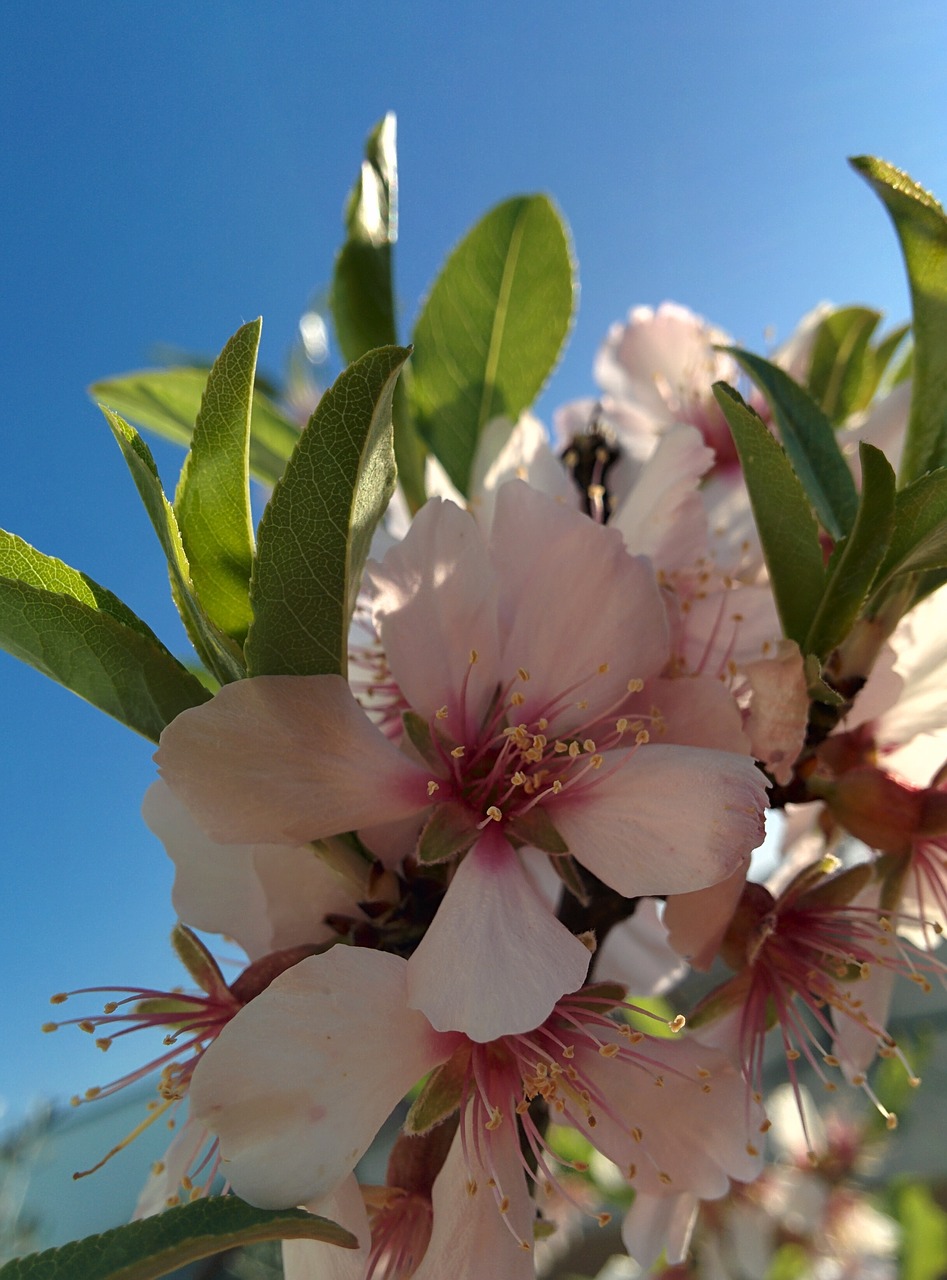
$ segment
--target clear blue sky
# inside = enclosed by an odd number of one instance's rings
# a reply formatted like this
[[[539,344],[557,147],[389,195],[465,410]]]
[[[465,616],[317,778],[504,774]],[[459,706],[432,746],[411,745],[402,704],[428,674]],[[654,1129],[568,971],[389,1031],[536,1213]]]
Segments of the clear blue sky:
[[[942,0],[796,0],[780,7],[753,0],[521,0],[510,6],[419,0],[409,5],[221,2],[145,4],[98,0],[76,5],[37,0],[6,11],[0,65],[3,423],[0,439],[0,524],[94,576],[124,598],[176,649],[184,645],[166,592],[163,563],[111,436],[83,390],[92,379],[147,364],[157,343],[213,355],[242,321],[264,314],[263,365],[278,370],[310,292],[327,283],[345,194],[357,170],[364,133],[389,108],[400,118],[401,226],[397,268],[406,321],[449,247],[488,206],[517,191],[551,191],[573,227],[583,290],[572,346],[540,408],[591,392],[591,359],[607,327],[633,304],[684,301],[756,347],[770,325],[780,337],[819,299],[875,303],[898,320],[908,308],[898,252],[881,207],[844,163],[849,153],[880,153],[947,198],[947,11]],[[118,1050],[104,1060],[80,1033],[39,1034],[53,990],[111,982],[172,983],[180,979],[165,944],[172,923],[169,864],[139,818],[140,799],[153,774],[148,744],[32,671],[1,654],[3,886],[0,1093],[14,1117],[38,1094],[64,1096],[121,1069]],[[171,488],[180,457],[168,446],[158,455]]]

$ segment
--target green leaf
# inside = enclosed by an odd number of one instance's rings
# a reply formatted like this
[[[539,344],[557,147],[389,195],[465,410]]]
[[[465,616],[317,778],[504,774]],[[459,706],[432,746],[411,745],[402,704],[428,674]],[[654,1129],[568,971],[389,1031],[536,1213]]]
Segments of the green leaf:
[[[784,633],[802,646],[823,593],[825,577],[819,532],[802,485],[793,470],[786,453],[757,415],[747,407],[737,392],[725,383],[715,383],[714,393],[731,429],[738,452]]]
[[[416,325],[412,381],[409,389],[419,430],[461,493],[467,494],[472,463],[480,433],[491,419],[503,415],[513,421],[533,402],[557,360],[571,322],[574,295],[573,264],[566,230],[556,209],[544,195],[511,198],[490,211],[455,248],[435,282]]]
[[[880,313],[864,307],[853,306],[835,310],[825,317],[816,331],[808,380],[808,391],[832,422],[840,423],[869,402],[876,388],[881,369],[877,368],[870,340],[881,319]]]
[[[455,800],[446,800],[435,805],[432,815],[422,830],[417,844],[417,857],[420,863],[427,865],[455,857],[471,848],[480,835],[478,819],[465,804]]]
[[[77,570],[41,553],[13,535],[0,530],[0,646],[149,739],[157,741],[163,727],[182,711],[211,697],[200,682],[170,654],[147,625],[111,593]]]
[[[901,574],[947,566],[947,468],[941,468],[919,478],[898,492],[895,502],[894,528],[889,548],[879,570],[874,591],[879,591],[894,577]]]
[[[786,451],[816,513],[826,531],[835,539],[845,536],[852,527],[858,507],[858,495],[850,469],[839,447],[833,428],[825,415],[807,392],[782,370],[767,360],[737,348],[729,348],[744,370],[765,394],[773,410]]]
[[[127,417],[135,423],[179,444],[189,446],[208,375],[207,368],[185,366],[128,373],[94,383],[89,389],[90,396]],[[299,436],[299,427],[287,418],[266,395],[257,389],[253,397],[249,467],[255,478],[267,486],[276,484]]]
[[[249,488],[248,459],[253,391],[262,320],[258,319],[240,329],[228,342],[209,374],[194,428],[191,447],[183,468],[174,504],[194,589],[204,612],[220,631],[242,645],[251,621],[249,593],[254,547]]]
[[[393,279],[393,246],[397,238],[397,180],[396,125],[394,114],[389,112],[369,134],[360,175],[349,197],[346,209],[347,238],[336,258],[330,300],[339,346],[346,361],[352,363],[373,348],[398,344]],[[426,501],[424,470],[426,449],[412,420],[405,391],[406,370],[396,388],[393,409],[395,455],[400,483],[412,512]]]
[[[222,684],[240,678],[246,673],[239,647],[219,630],[207,616],[195,592],[175,513],[163,490],[154,460],[148,447],[135,430],[117,414],[100,406],[121,450],[168,562],[173,597],[190,639],[205,665]]]
[[[266,1240],[293,1239],[317,1240],[345,1248],[357,1248],[356,1237],[337,1224],[297,1208],[275,1211],[256,1209],[233,1196],[209,1197],[57,1248],[15,1259],[0,1268],[0,1280],[156,1280],[195,1261],[224,1251]]]
[[[852,166],[867,181],[885,205],[898,233],[907,269],[912,297],[914,347],[912,402],[899,479],[902,484],[947,463],[947,218],[940,204],[906,174],[880,159],[864,156],[851,159]]]
[[[929,1188],[919,1183],[909,1183],[898,1188],[894,1195],[896,1216],[901,1226],[901,1253],[899,1274],[903,1280],[940,1280],[947,1269],[947,1214],[935,1200]]]
[[[862,471],[862,492],[857,516],[849,536],[837,545],[828,566],[826,587],[802,651],[824,659],[844,639],[858,618],[889,545],[894,524],[895,500],[895,475],[883,452],[863,442],[859,445]]]
[[[874,353],[875,363],[879,382],[893,359],[895,354],[910,331],[910,323],[905,323],[891,331],[876,347]],[[892,382],[896,383],[899,379],[899,375],[895,374]]]
[[[346,674],[348,628],[372,535],[396,484],[391,421],[392,391],[410,349],[387,346],[364,356],[349,367],[322,397],[265,511],[258,534],[258,551],[251,583],[251,599],[254,615],[245,650],[251,674]]]

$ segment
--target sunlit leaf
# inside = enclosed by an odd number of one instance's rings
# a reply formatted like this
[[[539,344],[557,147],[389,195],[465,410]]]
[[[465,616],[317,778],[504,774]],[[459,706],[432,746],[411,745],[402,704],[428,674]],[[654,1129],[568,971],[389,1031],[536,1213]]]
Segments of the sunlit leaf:
[[[725,383],[715,383],[714,394],[729,423],[738,452],[772,585],[775,600],[785,635],[803,645],[823,592],[825,580],[819,531],[803,487],[793,470],[785,451],[754,412],[747,407],[737,392]]]
[[[164,492],[154,460],[148,447],[136,431],[117,414],[103,407],[103,412],[123,455],[168,562],[173,597],[191,641],[204,663],[218,680],[225,683],[241,677],[245,672],[239,647],[207,617],[195,592],[175,513]]]
[[[410,352],[406,348],[386,347],[367,354],[347,369],[322,397],[271,499],[261,522],[251,594],[254,615],[245,650],[251,674],[325,674],[346,672],[348,628],[372,535],[393,491],[396,476],[392,444],[391,405],[396,379]]]
[[[571,322],[574,290],[572,260],[567,233],[560,216],[546,196],[537,195],[512,198],[490,211],[454,249],[434,284],[415,328],[410,396],[420,432],[462,494],[467,492],[472,462],[480,434],[490,419],[503,415],[513,421],[532,403],[556,363]]]
[[[947,567],[947,468],[941,468],[919,478],[898,492],[896,499],[894,525],[890,546],[880,567],[875,586],[879,591],[897,574]]]
[[[867,181],[886,206],[897,230],[908,273],[912,299],[914,348],[912,401],[899,478],[905,484],[927,471],[947,464],[947,216],[938,201],[903,172],[881,159],[863,156],[851,159],[852,166]]]
[[[878,570],[888,550],[894,525],[895,497],[895,475],[883,452],[863,442],[860,446],[862,473],[862,489],[857,516],[849,536],[838,544],[828,565],[825,591],[804,646],[804,653],[812,653],[823,659],[845,638],[862,610]]]
[[[858,507],[858,495],[850,469],[842,454],[831,424],[811,396],[780,368],[760,357],[732,347],[731,352],[769,401],[779,427],[782,440],[795,472],[824,528],[835,539],[841,538],[850,530]]]
[[[98,402],[125,416],[133,422],[181,445],[189,446],[208,375],[206,368],[184,366],[164,369],[132,372],[94,383],[89,389],[90,395]],[[299,427],[283,415],[270,398],[257,389],[253,398],[249,465],[252,475],[263,484],[272,486],[280,476],[299,435]]]
[[[208,376],[189,451],[183,468],[174,504],[194,588],[204,612],[220,631],[242,644],[250,623],[249,585],[253,560],[254,543],[250,507],[248,460],[252,399],[262,320],[243,326],[227,343]]]
[[[369,134],[359,177],[349,197],[346,209],[346,240],[336,258],[330,300],[339,346],[346,361],[351,363],[373,348],[398,344],[393,277],[393,247],[397,237],[397,179],[396,122],[393,113],[388,113]],[[393,402],[394,446],[399,480],[410,507],[415,510],[425,501],[424,464],[426,449],[413,423],[405,389],[411,370],[405,369],[396,387]]]
[[[257,1209],[232,1196],[206,1198],[57,1248],[15,1259],[0,1268],[0,1280],[156,1280],[193,1262],[224,1251],[266,1240],[293,1239],[316,1240],[345,1248],[357,1248],[356,1238],[342,1227],[326,1219],[298,1209],[272,1211]]]
[[[51,557],[47,557],[13,535],[0,530],[0,646],[154,742],[167,723],[186,708],[202,703],[210,696],[201,683],[174,658],[146,624],[111,593],[80,572]]]
[[[821,321],[815,336],[808,380],[809,392],[832,422],[840,423],[869,402],[877,385],[880,374],[870,340],[881,319],[880,313],[865,307],[852,306],[834,310]]]

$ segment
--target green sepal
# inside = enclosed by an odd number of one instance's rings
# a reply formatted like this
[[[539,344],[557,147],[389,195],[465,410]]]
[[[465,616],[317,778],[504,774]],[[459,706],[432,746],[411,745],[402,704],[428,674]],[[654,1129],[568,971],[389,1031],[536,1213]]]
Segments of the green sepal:
[[[737,348],[723,348],[730,352],[764,393],[773,411],[787,455],[822,525],[835,540],[850,532],[858,507],[858,495],[850,468],[842,453],[830,421],[809,394],[781,369],[766,360]]]
[[[409,1110],[403,1126],[406,1135],[420,1136],[428,1132],[457,1111],[460,1105],[464,1090],[468,1066],[468,1055],[459,1051],[431,1072]]]
[[[138,371],[93,383],[88,392],[97,403],[107,405],[140,426],[185,447],[189,446],[208,375],[207,368],[184,366],[165,369]],[[281,475],[300,433],[299,426],[286,417],[266,395],[257,389],[253,396],[249,460],[250,471],[257,480],[268,486],[274,485]]]
[[[444,769],[445,754],[451,749],[445,743],[443,749],[439,749],[429,722],[418,713],[409,710],[402,713],[402,724],[405,735],[415,748],[423,761],[440,774]]]
[[[807,381],[810,394],[833,423],[841,423],[854,413],[866,407],[874,394],[885,362],[877,361],[870,341],[882,317],[879,312],[859,305],[835,309],[822,320],[816,331]]]
[[[100,406],[124,457],[167,560],[173,597],[191,642],[203,662],[221,683],[231,682],[246,674],[240,649],[230,637],[223,634],[207,616],[195,592],[175,513],[163,490],[156,465],[149,448],[136,431],[117,414],[104,406]]]
[[[171,943],[176,955],[190,976],[203,991],[209,995],[218,995],[224,992],[229,993],[229,987],[217,963],[206,946],[193,931],[179,921],[171,932]]]
[[[14,535],[0,530],[0,644],[4,649],[152,741],[157,741],[163,728],[182,711],[206,701],[210,696],[201,683],[168,651],[151,629],[114,595],[82,573],[40,552]]]
[[[476,816],[464,803],[454,800],[447,800],[435,805],[433,813],[421,832],[417,850],[418,861],[424,864],[436,863],[459,855],[471,848],[481,834]]]
[[[218,1253],[265,1240],[298,1239],[315,1240],[345,1248],[357,1248],[357,1239],[338,1224],[300,1209],[264,1210],[252,1207],[234,1196],[220,1196],[201,1199],[63,1246],[11,1260],[0,1268],[0,1280],[156,1280],[196,1261]]]
[[[574,267],[567,231],[555,207],[545,195],[512,197],[486,214],[451,253],[429,294],[414,331],[415,353],[409,390],[417,428],[460,492],[468,497],[471,468],[480,435],[490,420],[503,415],[513,421],[534,401],[556,363],[571,324],[574,298]]]
[[[531,809],[516,816],[510,825],[511,833],[528,845],[549,854],[558,855],[569,854],[569,847],[555,827],[549,814],[542,807],[534,805]]]
[[[826,908],[837,908],[849,905],[859,893],[863,891],[871,881],[875,873],[874,863],[863,862],[828,876],[806,891],[804,895],[806,906],[814,906]]]
[[[831,707],[842,707],[845,703],[845,698],[836,690],[826,683],[822,674],[822,665],[815,654],[808,654],[804,660],[804,672],[809,700]]]
[[[751,969],[745,968],[736,975],[701,998],[687,1016],[687,1027],[692,1032],[704,1027],[725,1016],[744,1003],[749,991],[752,978]]]
[[[395,487],[391,410],[395,383],[410,350],[387,346],[367,354],[346,369],[322,397],[272,495],[260,525],[250,594],[254,616],[244,649],[250,674],[346,674],[348,630],[371,538]]]
[[[190,450],[184,462],[174,504],[193,585],[204,613],[220,631],[242,645],[251,621],[249,590],[254,551],[254,539],[250,504],[248,464],[252,401],[262,321],[258,319],[238,330],[225,346],[209,374],[194,428]]]
[[[565,887],[580,904],[587,907],[591,901],[591,895],[582,878],[577,862],[571,854],[553,858],[551,864]]]
[[[891,540],[895,509],[895,474],[883,453],[872,445],[861,442],[862,491],[857,516],[849,536],[837,545],[828,565],[825,590],[803,647],[804,653],[813,653],[824,660],[832,650],[844,640],[860,615]]]
[[[733,388],[719,381],[712,389],[733,433],[769,573],[775,600],[785,636],[796,641],[805,653],[804,642],[824,591],[825,579],[819,531],[803,487],[793,470],[785,451],[770,433],[758,415],[751,410]]]
[[[373,348],[398,343],[393,275],[393,250],[397,235],[397,179],[396,124],[394,114],[389,112],[369,134],[359,177],[348,198],[345,217],[347,237],[336,259],[329,301],[339,345],[345,360],[351,363]],[[412,419],[404,387],[411,374],[406,369],[396,388],[392,408],[394,428],[394,448],[400,484],[412,513],[425,502],[425,448]]]
[[[859,156],[849,162],[882,200],[896,228],[907,269],[912,299],[914,346],[912,400],[899,477],[903,485],[928,471],[947,464],[947,216],[938,201],[903,172],[879,158]]]

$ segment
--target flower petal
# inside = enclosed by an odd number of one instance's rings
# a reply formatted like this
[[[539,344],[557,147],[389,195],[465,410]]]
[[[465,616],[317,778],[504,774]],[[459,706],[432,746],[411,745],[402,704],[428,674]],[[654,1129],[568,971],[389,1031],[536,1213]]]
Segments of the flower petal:
[[[380,563],[369,563],[367,574],[373,588],[373,616],[392,674],[411,707],[428,720],[444,705],[449,711],[443,727],[458,743],[476,731],[495,690],[498,677],[498,642],[496,632],[496,581],[483,538],[474,518],[450,502],[431,500],[418,512],[403,542],[390,550]],[[477,660],[471,664],[471,652],[477,653]]]
[[[468,1166],[458,1133],[433,1188],[433,1231],[426,1254],[412,1280],[529,1280],[534,1280],[533,1227],[534,1215],[514,1126],[507,1124],[492,1134],[489,1145],[490,1163],[487,1168],[477,1160],[475,1144],[468,1141]],[[510,1201],[502,1213],[498,1201],[502,1196]]]
[[[458,1030],[480,1043],[536,1028],[547,1018],[560,996],[577,989],[585,979],[590,957],[587,949],[555,916],[526,873],[518,857],[500,832],[488,828],[459,866],[430,927],[408,963],[408,1007],[421,1010],[438,1031]]]
[[[732,873],[745,855],[764,838],[765,779],[748,757],[696,747],[645,744],[621,761],[619,752],[606,752],[600,778],[581,784],[547,802],[554,824],[576,858],[613,889],[629,897],[686,892],[713,884]]]
[[[225,685],[211,701],[182,713],[163,731],[156,759],[164,779],[210,837],[222,843],[300,843],[403,818],[427,808],[427,773],[410,762],[368,719],[341,676],[261,676]]]
[[[630,678],[646,679],[656,674],[666,661],[669,645],[665,611],[649,562],[628,555],[619,532],[595,523],[580,512],[556,502],[517,480],[505,484],[498,493],[490,547],[500,582],[500,624],[505,674],[523,668],[532,678],[521,690],[525,697],[520,716],[526,722],[550,713],[551,703],[564,708],[555,718],[556,733],[590,720],[623,697]]]
[[[458,1041],[433,1032],[424,1017],[405,1006],[404,959],[378,951],[338,945],[321,955],[310,957],[279,976],[227,1024],[196,1065],[190,1089],[192,1113],[219,1137],[224,1171],[239,1196],[262,1208],[288,1207],[330,1194],[353,1168],[400,1099],[425,1073],[448,1057]]]
[[[356,1179],[352,1175],[330,1196],[303,1206],[312,1212],[339,1224],[354,1234],[360,1246],[352,1251],[319,1241],[305,1240],[284,1240],[282,1244],[283,1280],[364,1280],[371,1247],[371,1232],[367,1211]]]
[[[181,921],[195,928],[233,938],[252,960],[284,948],[327,940],[333,933],[322,921],[329,912],[351,914],[356,910],[353,896],[308,846],[220,844],[209,839],[163,781],[154,782],[144,797],[142,812],[148,826],[158,836],[176,867],[171,900]]]
[[[685,1194],[664,1196],[639,1194],[623,1221],[622,1240],[628,1253],[639,1265],[646,1274],[664,1251],[669,1266],[675,1266],[685,1259],[700,1203],[694,1195]]]

